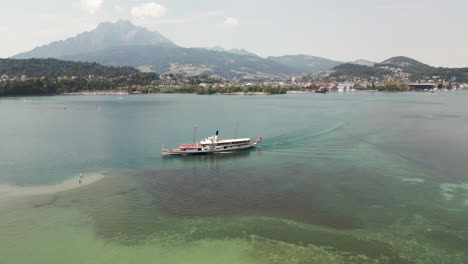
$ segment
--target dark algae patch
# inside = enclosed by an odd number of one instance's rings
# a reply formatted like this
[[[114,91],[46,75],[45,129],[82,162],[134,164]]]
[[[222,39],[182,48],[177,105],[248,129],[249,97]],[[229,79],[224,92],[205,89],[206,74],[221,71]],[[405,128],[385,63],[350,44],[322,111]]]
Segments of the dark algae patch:
[[[218,208],[212,207],[202,214],[188,213],[174,213],[166,208],[165,199],[155,195],[153,188],[146,179],[139,178],[140,182],[134,186],[111,179],[106,180],[87,191],[93,193],[100,192],[100,198],[83,207],[92,217],[96,234],[108,241],[130,246],[137,246],[152,238],[158,238],[165,243],[176,243],[172,239],[186,241],[219,240],[240,239],[251,240],[263,239],[272,243],[283,243],[300,247],[312,246],[325,248],[334,254],[346,256],[356,256],[361,255],[371,259],[386,260],[379,263],[412,263],[400,257],[395,249],[389,244],[375,240],[365,240],[359,239],[347,233],[346,229],[337,229],[333,227],[322,228],[309,223],[303,224],[297,224],[293,221],[283,220],[289,218],[272,215],[276,218],[257,216],[246,216],[246,208],[253,210],[257,207],[245,206],[240,210],[232,211],[236,203],[231,203],[228,207],[223,207],[222,215],[218,216],[215,214],[221,214]],[[134,172],[141,177],[153,177],[152,173],[146,172]],[[267,215],[268,210],[263,209],[249,215]],[[196,197],[189,193],[185,193],[185,197]],[[259,206],[263,202],[268,200],[259,198]],[[218,182],[217,187],[227,191]],[[173,170],[169,170],[166,175],[172,175]],[[78,202],[83,206],[86,200]],[[197,171],[205,173],[205,170],[196,169]],[[168,178],[156,178],[161,181]],[[76,200],[76,196],[67,199]],[[228,214],[225,208],[233,212]],[[288,202],[299,202],[293,199]],[[241,188],[248,185],[235,186]],[[290,186],[286,190],[295,189]],[[178,191],[186,192],[186,188]],[[262,195],[269,192],[261,191]],[[297,194],[304,195],[304,191]],[[242,200],[247,203],[251,200]],[[313,216],[306,214],[307,218]],[[209,197],[214,200],[219,198]],[[194,201],[189,203],[194,206]],[[300,184],[299,180],[294,184]]]
[[[167,211],[173,215],[190,216],[271,216],[341,229],[349,229],[361,227],[359,222],[356,218],[339,215],[321,205],[321,191],[318,187],[318,183],[313,180],[304,180],[297,175],[291,174],[284,177],[278,177],[278,172],[268,171],[252,168],[237,169],[231,167],[213,169],[197,168],[149,171],[142,173],[144,185],[156,198]]]

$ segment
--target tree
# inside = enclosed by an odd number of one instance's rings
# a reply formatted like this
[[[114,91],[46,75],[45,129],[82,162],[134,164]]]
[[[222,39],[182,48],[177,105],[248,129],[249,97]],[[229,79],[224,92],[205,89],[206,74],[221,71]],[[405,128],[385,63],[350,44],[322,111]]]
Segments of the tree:
[[[380,86],[376,88],[380,91],[390,91],[394,92],[403,91],[408,91],[410,90],[409,86],[404,83],[398,82],[387,82],[382,86]]]

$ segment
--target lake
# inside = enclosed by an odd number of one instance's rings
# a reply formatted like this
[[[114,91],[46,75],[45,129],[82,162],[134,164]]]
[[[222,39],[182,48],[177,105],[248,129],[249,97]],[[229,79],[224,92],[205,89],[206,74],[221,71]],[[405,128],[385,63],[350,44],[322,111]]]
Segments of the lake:
[[[186,95],[81,96],[0,98],[0,263],[304,263],[468,263],[468,91],[433,93],[373,93],[363,92],[301,95],[241,96],[212,95],[208,96]],[[236,136],[265,139],[253,150],[224,154],[170,157],[161,157],[161,146],[172,147],[192,142],[195,125],[198,141],[219,131],[222,139]]]

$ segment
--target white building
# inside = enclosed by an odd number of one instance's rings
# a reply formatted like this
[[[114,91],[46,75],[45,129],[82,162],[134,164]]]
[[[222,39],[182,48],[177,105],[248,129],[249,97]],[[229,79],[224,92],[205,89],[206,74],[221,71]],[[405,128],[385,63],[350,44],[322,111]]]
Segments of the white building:
[[[338,92],[349,92],[353,90],[354,84],[348,83],[341,83],[337,85]]]

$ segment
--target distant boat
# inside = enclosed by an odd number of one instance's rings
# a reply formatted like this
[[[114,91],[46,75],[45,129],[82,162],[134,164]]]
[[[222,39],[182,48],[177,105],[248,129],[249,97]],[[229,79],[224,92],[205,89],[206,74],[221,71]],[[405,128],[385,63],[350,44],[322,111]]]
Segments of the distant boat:
[[[169,149],[162,149],[162,155],[185,155],[194,154],[217,153],[223,153],[246,149],[251,148],[255,146],[262,141],[262,137],[259,137],[255,142],[251,142],[249,138],[229,139],[221,140],[218,138],[219,132],[217,130],[215,136],[211,136],[197,143],[182,145],[177,148]]]

